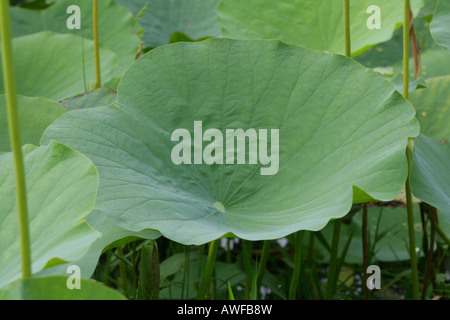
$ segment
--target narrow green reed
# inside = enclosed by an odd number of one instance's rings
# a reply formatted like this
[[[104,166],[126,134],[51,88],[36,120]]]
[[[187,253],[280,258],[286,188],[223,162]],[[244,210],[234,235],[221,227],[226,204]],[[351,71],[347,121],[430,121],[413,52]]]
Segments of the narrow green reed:
[[[411,187],[410,182],[411,160],[409,146],[406,151],[407,166],[408,166],[407,178],[405,187],[407,207],[409,239],[409,245],[411,265],[413,300],[419,300],[420,298],[419,285],[415,238],[414,222],[414,218]],[[409,97],[409,59],[410,53],[409,49],[410,37],[410,0],[404,0],[404,13],[403,36],[403,95],[407,100]]]
[[[267,263],[270,251],[271,240],[266,240],[264,241],[263,242],[263,247],[262,249],[260,263],[258,268],[257,279],[258,291],[259,291],[261,284],[262,279],[263,279],[266,268]]]
[[[14,159],[14,165],[16,184],[16,194],[19,223],[19,229],[21,248],[22,275],[24,279],[32,277],[31,264],[31,253],[26,192],[25,173],[21,143],[18,112],[13,60],[9,6],[9,1],[0,1],[0,15],[2,59],[4,83],[8,114],[8,118],[10,138]]]
[[[220,239],[211,242],[210,245],[206,264],[202,279],[197,292],[197,300],[202,300],[206,299],[211,284],[211,280],[213,273],[218,249],[220,241]]]
[[[98,12],[98,0],[93,0],[93,28],[94,46],[95,60],[96,82],[96,88],[100,88],[101,86],[101,78],[100,61],[99,40],[99,33]]]

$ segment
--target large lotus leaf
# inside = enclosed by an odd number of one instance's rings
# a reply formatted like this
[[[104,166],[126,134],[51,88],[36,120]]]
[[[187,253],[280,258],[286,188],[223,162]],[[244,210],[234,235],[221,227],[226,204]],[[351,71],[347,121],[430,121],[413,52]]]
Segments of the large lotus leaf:
[[[26,96],[41,97],[57,100],[77,95],[85,92],[84,76],[87,84],[96,80],[95,71],[94,46],[93,41],[70,34],[58,34],[48,31],[30,35],[13,39],[14,61],[18,94]],[[100,47],[102,77],[106,81],[112,77],[117,61],[116,56],[106,48]],[[3,79],[0,79],[0,93],[4,93]]]
[[[330,0],[248,0],[244,1],[238,0],[222,0],[219,4],[217,13],[218,21],[222,28],[221,32],[225,36],[249,39],[278,39],[288,43],[336,53],[344,53],[344,34],[343,5],[342,1]],[[392,36],[394,31],[403,20],[403,1],[381,0],[359,0],[357,1],[350,1],[351,21],[352,53],[356,54],[366,50],[375,44],[389,40]],[[368,29],[367,22],[373,13],[369,14],[367,12],[372,5],[376,5],[380,8],[381,20],[381,29]],[[423,0],[412,0],[411,4],[415,13],[423,6]]]
[[[450,145],[446,142],[442,142],[436,141],[422,134],[415,139],[413,162],[411,172],[411,185],[414,195],[421,200],[426,202],[436,207],[442,214],[445,220],[450,223]]]
[[[179,43],[154,49],[135,63],[122,78],[117,104],[107,107],[71,111],[60,118],[43,134],[43,144],[52,139],[61,141],[91,158],[99,170],[101,178],[97,207],[125,228],[136,231],[148,228],[158,229],[165,237],[187,244],[200,244],[230,233],[250,240],[279,238],[300,229],[320,230],[330,219],[342,217],[351,208],[353,186],[358,187],[354,202],[361,202],[370,197],[381,200],[391,200],[399,194],[406,179],[405,151],[408,137],[416,136],[419,130],[413,107],[395,90],[395,86],[377,74],[344,56],[327,54],[274,41],[249,41],[225,39],[212,39],[196,43]],[[245,164],[236,165],[175,165],[170,158],[176,144],[171,136],[176,129],[184,128],[193,134],[194,121],[202,121],[203,131],[214,128],[225,134],[225,129],[253,129],[260,134],[260,152],[266,146],[276,156],[276,141],[267,137],[279,130],[279,171],[274,175],[262,175],[260,170],[269,166]],[[259,130],[268,130],[266,139]],[[216,149],[218,158],[222,150]]]
[[[61,144],[53,142],[46,147],[39,148],[29,145],[23,147],[26,176],[32,262],[32,272],[36,273],[46,266],[51,260],[66,261],[73,261],[84,255],[90,246],[100,234],[89,226],[84,219],[92,210],[95,204],[98,181],[98,174],[95,167],[89,159]],[[4,287],[21,276],[19,229],[15,192],[15,177],[13,167],[12,153],[0,154],[0,250],[2,254],[0,258],[0,289]]]
[[[439,0],[436,9],[433,19],[430,25],[430,30],[435,42],[444,47],[448,50],[450,50],[450,0]]]
[[[42,31],[52,31],[56,33],[71,33],[89,39],[93,39],[93,7],[92,0],[79,0],[75,2],[71,0],[64,0],[58,2],[47,9],[43,10],[33,10],[18,8],[11,8],[12,29],[14,37],[28,35]],[[112,0],[103,0],[98,2],[99,8],[99,32],[100,44],[114,52],[117,57],[117,68],[114,72],[114,76],[121,76],[134,60],[139,46],[139,39],[132,31],[133,16],[130,12]],[[81,30],[67,28],[67,21],[71,15],[67,13],[68,7],[75,4],[80,7],[81,13]],[[74,43],[75,48],[79,46],[79,42]]]
[[[58,276],[58,277],[35,278],[24,280],[19,280],[13,283],[6,289],[0,292],[0,300],[74,300],[126,300],[122,294],[100,283],[90,280],[80,279],[80,289],[69,290],[66,283],[73,281],[67,277]]]
[[[83,257],[75,261],[47,268],[41,271],[38,276],[58,275],[65,274],[67,269],[71,265],[76,265],[80,267],[81,275],[84,278],[89,278],[93,275],[99,259],[104,250],[110,246],[115,247],[115,244],[120,243],[122,245],[131,241],[139,239],[156,239],[160,237],[160,233],[153,230],[145,230],[138,232],[133,232],[122,228],[118,226],[107,216],[101,212],[94,210],[87,218],[88,224],[103,234],[102,236],[95,241]]]
[[[427,79],[427,88],[416,91],[410,95],[410,99],[417,111],[417,117],[421,125],[421,132],[430,137],[439,141],[450,138],[450,76],[445,76],[443,77],[439,77]]]
[[[157,47],[169,43],[171,36],[174,32],[181,32],[193,39],[220,36],[220,28],[216,20],[216,8],[219,0],[150,0],[115,0],[129,8],[135,15],[148,4],[147,10],[143,17],[139,21],[140,25],[145,29],[143,39],[145,47]]]
[[[61,115],[66,112],[63,106],[54,101],[43,98],[31,98],[22,96],[18,96],[18,108],[20,123],[22,145],[27,144],[39,145],[41,137],[45,129]],[[7,111],[5,97],[4,95],[0,95],[0,151],[8,152],[11,151],[10,144],[9,129],[7,119]]]

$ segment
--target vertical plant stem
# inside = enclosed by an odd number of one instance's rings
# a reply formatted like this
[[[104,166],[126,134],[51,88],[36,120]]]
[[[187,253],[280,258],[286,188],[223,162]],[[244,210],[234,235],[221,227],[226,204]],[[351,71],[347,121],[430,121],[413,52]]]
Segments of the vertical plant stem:
[[[136,244],[136,242],[133,242],[132,246],[132,250],[133,254],[132,254],[133,274],[133,278],[132,280],[134,284],[134,288],[137,289],[138,289],[139,283],[139,266],[138,261],[140,257],[141,251],[142,250],[137,251]],[[130,246],[128,246],[129,248],[130,250]]]
[[[341,219],[338,219],[333,222],[334,224],[333,236],[332,243],[330,259],[329,268],[326,291],[326,300],[331,300],[335,292],[335,288],[337,276],[338,262],[338,256],[339,244],[341,225]]]
[[[96,88],[100,88],[101,86],[101,78],[100,61],[99,42],[98,9],[98,0],[93,0],[93,26],[94,46],[95,60],[96,82]]]
[[[351,42],[350,21],[350,0],[343,0],[344,10],[344,27],[345,47],[345,54],[347,57],[351,57]]]
[[[312,231],[309,231],[309,235],[308,250],[306,259],[308,267],[311,273],[310,280],[312,290],[312,294],[315,300],[319,300],[320,299],[316,284],[315,283],[317,277],[315,275],[315,266],[314,255],[315,235],[316,233]]]
[[[411,8],[409,9],[410,13],[410,32],[411,46],[413,51],[414,67],[415,75],[415,79],[418,79],[420,75],[420,50],[419,50],[415,34],[415,31],[413,23],[414,17]]]
[[[251,264],[251,242],[248,242],[244,240],[242,240],[242,251],[244,266],[245,271],[246,275],[245,296],[244,295],[245,299],[246,300],[250,299],[250,295],[253,276],[252,268]]]
[[[210,286],[215,264],[215,261],[220,241],[219,239],[211,242],[210,245],[206,264],[202,279],[197,293],[197,299],[202,300],[207,297]]]
[[[407,100],[409,97],[409,60],[410,52],[409,48],[410,36],[410,0],[404,0],[404,13],[403,36],[403,95]]]
[[[258,300],[259,292],[257,281],[258,267],[258,263],[256,260],[255,264],[255,268],[254,271],[252,275],[251,289],[250,294],[250,300]]]
[[[363,283],[364,293],[364,297],[365,301],[370,299],[369,290],[367,286],[367,282],[368,278],[367,270],[369,265],[369,254],[368,233],[368,217],[367,204],[363,204],[363,220],[362,229],[363,251],[363,269],[364,279]]]
[[[425,300],[428,287],[433,277],[433,267],[432,263],[434,250],[434,246],[436,230],[437,218],[437,213],[436,208],[427,205],[427,212],[431,223],[430,236],[430,246],[427,253],[426,257],[427,257],[424,280],[422,291],[421,300]]]
[[[411,187],[410,182],[411,161],[409,148],[406,149],[406,154],[408,170],[405,191],[406,189],[407,208],[409,239],[409,244],[411,263],[413,299],[416,300],[420,299],[419,288],[418,271],[416,253],[415,235],[414,226],[414,218]],[[403,95],[407,100],[409,97],[409,57],[410,27],[410,0],[404,0],[404,13],[403,36]]]
[[[339,244],[341,225],[341,219],[334,220],[334,225],[332,245],[330,258],[329,269],[326,291],[326,299],[329,300],[334,296],[338,269],[338,256]],[[343,0],[344,22],[345,55],[348,57],[351,57],[351,43],[350,20],[350,0]]]
[[[425,257],[428,255],[428,250],[429,246],[428,241],[427,222],[427,221],[426,217],[428,208],[426,203],[422,202],[419,207],[420,207],[421,220],[422,226],[422,247]]]
[[[257,281],[258,293],[260,288],[260,287],[265,271],[269,254],[271,242],[270,240],[264,240],[263,245],[260,262],[258,269],[257,277]]]
[[[185,255],[184,261],[183,274],[183,278],[181,292],[181,300],[185,299],[184,298],[185,288],[188,281],[189,275],[190,254],[190,247],[188,246],[184,246],[184,257]],[[189,289],[188,288],[186,297],[187,296],[189,295]]]
[[[25,173],[21,143],[18,111],[17,108],[17,100],[14,71],[9,7],[9,1],[0,1],[1,46],[2,52],[3,75],[7,106],[10,140],[13,153],[16,185],[16,197],[18,214],[21,249],[22,277],[25,279],[32,277],[31,262],[31,253],[27,203],[25,177]]]
[[[126,267],[125,263],[123,260],[119,260],[119,269],[121,282],[125,295],[128,296],[128,281]],[[118,247],[117,248],[117,254],[125,258],[124,252],[122,247],[120,246]]]
[[[299,283],[301,269],[302,261],[302,249],[303,245],[304,231],[298,231],[295,235],[295,256],[294,269],[289,292],[289,300],[295,300]]]
[[[81,40],[82,58],[82,67],[83,65],[82,72],[83,76],[84,92],[87,93],[88,91],[87,86],[86,73],[85,64],[86,66],[85,59],[85,50],[84,41],[84,37],[80,36]]]
[[[409,243],[411,260],[412,283],[413,291],[413,300],[419,299],[419,289],[418,270],[416,252],[415,237],[414,222],[414,218],[412,198],[412,194],[410,182],[410,171],[411,165],[410,152],[407,148],[406,155],[407,153],[408,175],[406,185],[407,212],[408,218]]]

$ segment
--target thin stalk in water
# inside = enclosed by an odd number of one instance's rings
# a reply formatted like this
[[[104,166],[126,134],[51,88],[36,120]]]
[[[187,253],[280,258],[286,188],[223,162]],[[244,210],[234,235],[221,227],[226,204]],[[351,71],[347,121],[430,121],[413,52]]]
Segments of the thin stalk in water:
[[[100,88],[101,86],[101,78],[100,61],[99,40],[99,33],[98,12],[98,0],[93,0],[93,26],[94,48],[95,60],[96,82],[96,88]]]
[[[2,58],[4,83],[7,106],[10,139],[14,160],[14,166],[16,185],[16,193],[21,251],[22,275],[24,279],[31,278],[32,274],[31,267],[31,253],[26,192],[25,174],[21,142],[18,111],[17,106],[17,96],[16,92],[14,70],[11,35],[11,31],[9,7],[9,1],[0,1],[0,15]]]
[[[409,238],[409,245],[411,264],[413,299],[416,300],[420,300],[418,273],[416,251],[413,207],[411,186],[410,182],[411,160],[409,147],[407,148],[406,153],[408,171],[407,172],[407,177],[405,189],[406,191],[408,224]],[[410,51],[409,53],[410,31],[410,0],[404,0],[404,13],[403,36],[403,95],[407,100],[409,97],[409,59]]]

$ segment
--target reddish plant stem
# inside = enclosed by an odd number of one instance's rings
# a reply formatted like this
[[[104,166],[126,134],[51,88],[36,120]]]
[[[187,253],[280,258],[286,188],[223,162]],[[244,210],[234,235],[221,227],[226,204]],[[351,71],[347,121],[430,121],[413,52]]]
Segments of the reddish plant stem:
[[[412,10],[410,8],[410,35],[412,50],[414,62],[415,79],[418,79],[420,75],[420,50],[418,47],[416,38],[415,34],[415,30],[413,24],[414,18]]]

